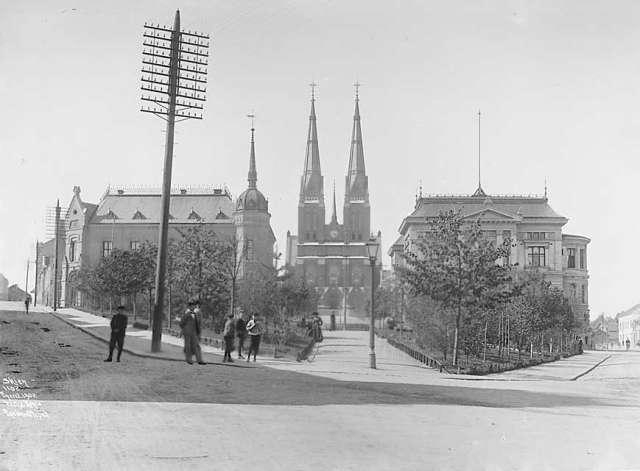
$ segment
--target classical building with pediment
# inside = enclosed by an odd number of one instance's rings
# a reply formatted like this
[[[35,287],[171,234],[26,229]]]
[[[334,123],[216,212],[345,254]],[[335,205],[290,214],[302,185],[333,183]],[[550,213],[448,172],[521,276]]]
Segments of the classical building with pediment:
[[[589,324],[587,246],[591,240],[584,236],[563,233],[563,227],[569,220],[555,212],[549,204],[547,196],[507,196],[487,195],[480,186],[473,195],[456,196],[448,195],[419,196],[416,200],[414,211],[403,220],[399,228],[400,236],[389,250],[393,266],[402,265],[402,253],[414,241],[424,237],[430,229],[430,224],[439,214],[450,210],[459,211],[463,218],[469,221],[479,221],[485,235],[500,244],[507,237],[515,243],[510,261],[517,264],[517,270],[538,270],[556,287],[562,289],[572,305],[576,314],[585,320],[585,325]]]
[[[125,250],[137,250],[145,242],[158,243],[161,212],[161,194],[159,189],[132,187],[108,187],[97,204],[85,202],[82,197],[80,187],[76,186],[73,191],[73,196],[64,216],[63,252],[59,260],[60,276],[59,306],[78,306],[82,304],[82,293],[76,292],[70,282],[82,266],[93,266],[102,258],[109,255],[114,249]],[[202,226],[220,238],[236,238],[242,249],[242,261],[239,277],[252,270],[266,267],[273,268],[275,236],[270,224],[270,215],[267,200],[257,187],[257,179],[254,131],[252,127],[247,188],[235,201],[227,188],[205,187],[174,187],[171,192],[169,215],[169,238],[179,238],[183,229],[196,225]],[[43,256],[37,266],[38,274],[44,277],[50,262]]]

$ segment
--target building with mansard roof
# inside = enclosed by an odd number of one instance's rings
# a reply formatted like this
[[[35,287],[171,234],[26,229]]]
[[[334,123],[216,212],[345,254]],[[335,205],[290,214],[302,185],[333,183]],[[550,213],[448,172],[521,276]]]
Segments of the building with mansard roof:
[[[539,270],[556,287],[564,291],[578,317],[584,320],[583,327],[589,326],[587,246],[591,240],[584,236],[563,233],[563,228],[569,219],[560,215],[549,205],[546,190],[544,196],[503,196],[486,194],[480,185],[474,194],[461,196],[447,195],[418,196],[413,212],[404,218],[399,227],[400,235],[389,251],[394,268],[403,264],[402,254],[417,240],[425,237],[430,230],[431,223],[439,214],[450,210],[459,211],[464,220],[472,222],[479,221],[485,234],[500,244],[506,237],[516,242],[512,252],[511,263],[517,263],[518,270]]]
[[[336,309],[348,307],[362,310],[368,297],[371,281],[371,269],[366,247],[366,242],[373,238],[380,244],[381,235],[379,231],[375,234],[371,232],[371,214],[368,179],[366,174],[359,104],[359,99],[356,95],[352,129],[351,145],[345,182],[342,222],[338,221],[335,187],[333,189],[330,220],[326,221],[324,178],[321,171],[315,100],[312,96],[303,173],[301,179],[298,206],[298,234],[287,233],[287,250],[286,259],[305,280],[318,290],[320,307]],[[376,264],[381,264],[381,253]]]
[[[158,244],[161,213],[161,190],[141,188],[109,187],[96,204],[87,203],[82,199],[80,187],[75,186],[71,201],[64,217],[64,233],[62,237],[62,256],[60,262],[60,306],[82,305],[82,294],[75,291],[71,282],[81,266],[92,266],[115,249],[126,250],[136,250],[145,242]],[[257,189],[257,176],[254,131],[252,127],[251,134],[248,180],[248,187],[235,201],[227,188],[203,187],[174,187],[171,192],[169,215],[169,238],[181,238],[179,230],[195,225],[200,225],[213,232],[220,238],[236,237],[243,248],[243,260],[239,276],[250,271],[273,266],[274,234],[270,224],[270,216],[267,198]],[[51,264],[51,253],[48,259],[43,258],[39,272],[45,277]]]

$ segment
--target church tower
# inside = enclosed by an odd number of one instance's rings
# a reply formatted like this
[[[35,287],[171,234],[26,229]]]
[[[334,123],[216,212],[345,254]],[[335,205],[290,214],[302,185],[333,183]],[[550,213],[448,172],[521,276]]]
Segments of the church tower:
[[[318,294],[318,309],[340,310],[343,321],[351,315],[364,313],[371,282],[371,269],[365,243],[370,239],[370,207],[368,183],[365,166],[357,84],[348,170],[345,180],[345,194],[343,212],[343,220],[339,222],[336,205],[335,181],[330,204],[330,221],[325,224],[325,210],[323,182],[320,166],[313,86],[304,169],[301,181],[298,208],[298,235],[287,234],[287,261],[295,266],[294,271]],[[381,264],[381,256],[376,263]],[[380,233],[377,238],[380,242]]]
[[[243,260],[239,274],[241,278],[247,271],[248,265],[261,269],[273,266],[273,250],[275,239],[270,223],[270,215],[268,211],[268,203],[265,197],[257,188],[257,177],[254,134],[255,130],[252,123],[251,132],[250,155],[248,177],[248,188],[238,197],[234,214],[237,241],[241,250]]]
[[[343,220],[345,235],[348,241],[367,241],[370,236],[370,209],[368,185],[368,177],[366,176],[360,116],[358,91],[356,86],[355,109],[354,113],[349,163],[345,182],[345,195],[343,215]]]
[[[312,87],[311,111],[310,115],[304,169],[301,181],[298,209],[298,243],[323,241],[325,223],[324,184],[321,172],[316,120],[315,107],[315,97]]]

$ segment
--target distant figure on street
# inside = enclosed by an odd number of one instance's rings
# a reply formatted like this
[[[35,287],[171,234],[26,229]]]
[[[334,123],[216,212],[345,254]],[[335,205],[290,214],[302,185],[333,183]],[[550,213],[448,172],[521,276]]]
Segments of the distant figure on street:
[[[582,338],[578,338],[578,353],[581,354],[583,353],[583,342]]]
[[[242,354],[242,350],[244,347],[245,340],[247,335],[247,323],[244,318],[244,314],[240,314],[236,321],[235,328],[236,333],[238,340],[238,359],[244,358]]]
[[[225,348],[223,362],[233,362],[231,355],[233,348],[235,333],[235,323],[233,314],[229,314],[225,323],[223,331],[223,337],[225,344]]]
[[[182,317],[179,324],[182,330],[182,334],[184,338],[184,350],[186,362],[189,364],[193,364],[192,358],[195,353],[198,364],[205,364],[202,359],[201,349],[199,344],[201,332],[200,321],[196,312],[195,312],[197,301],[191,300],[188,304],[188,308]]]
[[[252,315],[246,326],[250,339],[250,343],[248,355],[246,361],[249,362],[251,357],[252,352],[254,356],[254,363],[256,360],[256,356],[258,352],[259,348],[262,331],[262,326],[258,319],[257,319],[255,315]]]
[[[313,311],[311,322],[311,335],[315,342],[322,342],[323,340],[322,328],[323,322],[318,313]]]
[[[629,350],[630,348],[630,340],[627,338],[625,342],[626,350]]]
[[[111,331],[109,346],[109,357],[103,361],[108,362],[112,362],[112,357],[114,349],[117,347],[118,351],[117,356],[117,362],[120,362],[120,359],[123,348],[127,325],[128,325],[128,318],[124,313],[125,306],[121,305],[117,307],[117,312],[112,318],[110,323]]]
[[[25,299],[24,301],[26,314],[29,314],[29,308],[31,301],[31,296],[28,294],[26,294]]]

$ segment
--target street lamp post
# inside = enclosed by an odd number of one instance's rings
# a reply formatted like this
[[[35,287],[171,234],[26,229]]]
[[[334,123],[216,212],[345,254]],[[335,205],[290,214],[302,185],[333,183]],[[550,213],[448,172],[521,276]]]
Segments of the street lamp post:
[[[345,237],[344,246],[344,264],[343,295],[343,330],[347,331],[347,299],[348,289],[347,284],[349,259],[348,258],[348,253],[349,249],[348,238],[346,231],[345,230],[344,239]]]
[[[370,307],[371,309],[369,345],[370,349],[369,354],[370,368],[376,369],[375,342],[375,327],[374,323],[375,303],[375,265],[378,253],[379,247],[378,241],[374,239],[370,239],[366,244],[368,257],[370,262],[371,270],[371,303]]]

